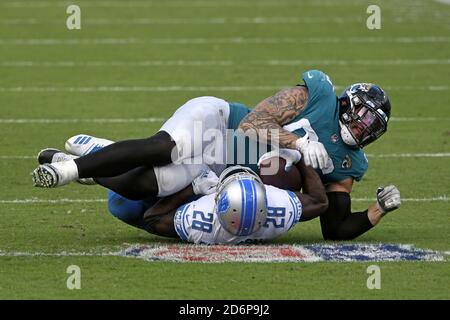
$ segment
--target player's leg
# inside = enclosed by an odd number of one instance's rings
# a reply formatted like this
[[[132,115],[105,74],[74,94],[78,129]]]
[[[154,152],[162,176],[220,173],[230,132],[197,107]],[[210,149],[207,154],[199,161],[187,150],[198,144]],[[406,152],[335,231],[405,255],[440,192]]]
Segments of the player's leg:
[[[109,211],[113,216],[130,225],[142,229],[147,230],[146,223],[143,218],[145,213],[159,198],[151,197],[146,200],[131,200],[116,193],[110,190],[108,192],[108,207]]]
[[[79,158],[73,161],[62,162],[50,165],[44,165],[37,168],[33,173],[33,178],[37,187],[54,187],[63,185],[80,178],[91,177],[110,177],[119,175],[141,166],[151,167],[169,164],[174,160],[181,162],[190,159],[199,158],[201,163],[205,145],[203,141],[203,133],[210,129],[225,132],[229,113],[229,104],[224,100],[212,97],[200,97],[189,101],[177,110],[173,116],[165,123],[159,132],[150,138],[122,141],[109,145],[98,151]]]
[[[95,177],[113,177],[124,173],[141,166],[151,167],[156,166],[162,166],[171,163],[171,158],[172,150],[175,146],[175,143],[167,132],[161,131],[149,138],[120,141],[107,146],[95,152],[86,155],[74,160],[78,170],[78,178]]]
[[[175,193],[183,189],[191,183],[202,171],[208,169],[205,164],[171,164],[166,166],[150,168],[146,167],[140,167],[118,176],[106,178],[91,178],[79,179],[78,182],[86,185],[99,184],[131,200],[139,200],[146,199],[151,196],[164,197]],[[53,148],[50,148],[40,151],[37,157],[40,164],[49,164],[78,158],[77,156],[65,153]],[[103,139],[91,137],[96,140],[101,140]]]
[[[104,187],[113,191],[130,200],[141,200],[156,196],[158,195],[158,185],[153,168],[144,167],[140,167],[129,171],[119,176],[106,178],[94,178],[95,182]]]
[[[203,164],[198,165],[192,164],[178,164],[180,165],[171,164],[166,166],[150,168],[144,167],[137,168],[119,176],[108,178],[94,178],[95,181],[106,188],[110,189],[131,200],[138,200],[145,199],[151,196],[165,197],[173,194],[187,187],[203,171],[207,169],[207,166]]]

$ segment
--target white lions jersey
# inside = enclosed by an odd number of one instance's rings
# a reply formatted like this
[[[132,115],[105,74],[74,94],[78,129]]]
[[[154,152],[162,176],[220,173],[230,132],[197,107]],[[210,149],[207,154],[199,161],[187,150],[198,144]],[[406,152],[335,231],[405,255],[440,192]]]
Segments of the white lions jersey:
[[[215,200],[215,194],[208,195],[204,196],[197,200],[181,206],[176,212],[174,222],[175,229],[177,233],[182,240],[198,244],[228,244],[251,243],[261,242],[273,239],[285,233],[293,227],[299,220],[302,213],[302,206],[300,201],[294,192],[277,188],[272,186],[265,185],[268,209],[266,223],[256,232],[247,236],[235,236],[226,231],[221,225],[219,220],[214,212]]]

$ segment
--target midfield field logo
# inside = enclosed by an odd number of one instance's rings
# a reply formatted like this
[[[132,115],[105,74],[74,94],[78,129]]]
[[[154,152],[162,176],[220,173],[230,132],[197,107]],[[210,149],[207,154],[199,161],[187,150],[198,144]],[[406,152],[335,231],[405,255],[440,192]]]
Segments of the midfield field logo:
[[[249,245],[235,246],[215,245],[211,246],[205,245],[156,245],[134,245],[124,250],[120,255],[152,261],[193,262],[213,263],[234,262],[315,262],[323,261],[350,262],[391,261],[445,261],[442,253],[430,250],[418,249],[411,245],[389,244],[321,244],[299,245]]]

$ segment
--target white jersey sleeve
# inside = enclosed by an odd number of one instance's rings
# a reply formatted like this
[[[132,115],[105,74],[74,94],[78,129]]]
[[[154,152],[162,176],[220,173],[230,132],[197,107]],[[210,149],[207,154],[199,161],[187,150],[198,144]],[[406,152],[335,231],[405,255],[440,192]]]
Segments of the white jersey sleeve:
[[[258,231],[248,236],[236,236],[229,233],[222,227],[217,217],[214,213],[214,194],[210,195],[204,196],[197,200],[182,206],[177,210],[174,220],[174,225],[177,233],[182,240],[199,244],[232,244],[264,242],[276,238],[290,230],[299,220],[302,212],[302,207],[300,201],[293,192],[266,185],[266,191],[268,211],[266,222]]]

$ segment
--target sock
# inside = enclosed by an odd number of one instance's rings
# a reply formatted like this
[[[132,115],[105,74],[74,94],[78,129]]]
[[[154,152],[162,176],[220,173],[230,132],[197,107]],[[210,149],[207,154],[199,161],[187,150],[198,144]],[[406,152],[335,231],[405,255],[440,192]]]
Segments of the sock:
[[[78,172],[78,168],[74,160],[68,160],[70,161],[56,162],[51,164],[57,171],[60,177],[60,184],[66,184],[75,180],[79,179]]]

